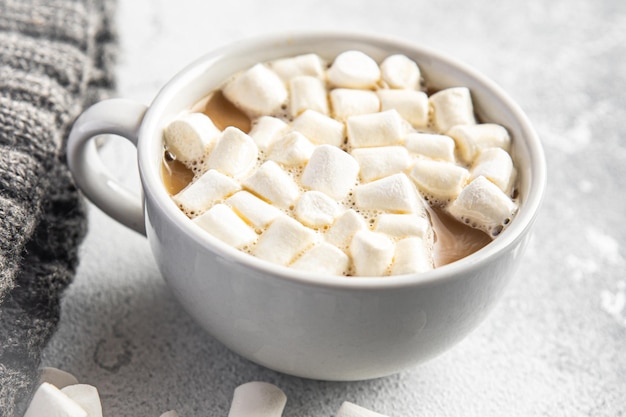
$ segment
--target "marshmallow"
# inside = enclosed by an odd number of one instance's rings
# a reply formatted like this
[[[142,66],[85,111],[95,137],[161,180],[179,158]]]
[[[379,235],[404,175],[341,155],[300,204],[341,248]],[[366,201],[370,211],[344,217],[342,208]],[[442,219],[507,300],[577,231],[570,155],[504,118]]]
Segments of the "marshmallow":
[[[179,417],[179,414],[174,410],[170,410],[160,415],[160,417]]]
[[[336,412],[335,417],[386,417],[386,416],[375,412],[347,401],[344,401],[341,405],[338,411]]]
[[[432,256],[431,248],[426,244],[425,240],[419,237],[410,237],[397,242],[395,247],[394,262],[391,268],[391,275],[396,275],[425,272],[434,268],[434,264]]]
[[[307,251],[293,263],[289,266],[296,269],[318,273],[332,275],[343,275],[347,274],[350,263],[350,259],[344,252],[333,245],[325,242],[321,242]]]
[[[474,227],[484,231],[492,236],[498,235],[501,231],[511,220],[517,209],[517,204],[510,199],[500,188],[488,180],[484,177],[480,176],[468,184],[459,195],[448,207],[448,212],[457,219]]]
[[[388,146],[384,147],[362,148],[355,149],[350,153],[360,165],[360,171],[359,176],[363,182],[367,182],[401,172],[408,168],[411,162],[407,149],[401,146]]]
[[[317,228],[334,223],[336,217],[342,212],[337,202],[322,192],[316,191],[307,191],[301,195],[295,207],[294,214],[299,221],[308,227]]]
[[[459,125],[471,125],[476,124],[470,90],[465,87],[454,87],[439,91],[430,96],[429,100],[433,110],[433,118],[435,127],[439,133],[445,133],[454,126]]]
[[[327,96],[326,87],[324,81],[318,78],[311,76],[297,76],[289,80],[290,100],[290,111],[293,118],[306,110],[313,110],[323,114],[329,114],[328,100]]]
[[[361,230],[356,233],[353,238],[349,248],[355,269],[355,275],[360,276],[380,276],[387,275],[388,269],[392,261],[394,253],[394,244],[388,237],[383,234],[369,231],[370,230]]]
[[[341,249],[347,249],[355,233],[359,231],[368,228],[362,216],[352,209],[348,209],[336,219],[334,223],[324,235],[326,241]]]
[[[327,72],[327,76],[330,83],[336,87],[340,87],[362,89],[374,88],[380,79],[381,73],[379,66],[372,58],[360,51],[347,51],[338,55]]]
[[[292,124],[292,128],[306,136],[309,140],[316,144],[329,144],[338,147],[344,144],[345,130],[344,124],[327,116],[313,110],[306,110],[295,119]]]
[[[423,238],[428,236],[430,228],[430,221],[425,217],[414,214],[393,214],[383,213],[378,216],[374,227],[374,231],[385,234],[388,236],[395,238],[400,238],[414,236]]]
[[[237,215],[256,228],[261,229],[283,214],[283,212],[277,208],[269,204],[250,193],[246,191],[239,191],[227,199],[225,203],[229,205]]]
[[[481,151],[475,160],[470,172],[470,180],[482,176],[483,176],[498,186],[504,192],[510,196],[515,177],[515,171],[512,159],[508,152],[500,148],[488,148]]]
[[[348,193],[355,185],[359,170],[358,162],[351,156],[337,147],[329,145],[321,145],[316,148],[304,170],[301,179],[302,185],[310,189],[320,191],[339,201],[346,197]]]
[[[420,198],[414,186],[405,174],[399,173],[365,184],[358,185],[354,192],[355,201],[357,208],[388,211],[402,213],[408,213],[419,212],[424,209],[423,203]]]
[[[506,129],[498,124],[486,123],[474,125],[462,125],[456,126],[450,129],[447,134],[454,139],[464,162],[471,163],[480,151],[492,147],[499,147],[509,152],[511,139]]]
[[[415,62],[404,55],[400,54],[395,54],[384,59],[380,66],[382,78],[383,82],[390,88],[399,89],[416,90],[420,85],[420,81],[421,73],[419,67]]]
[[[381,111],[384,111],[393,109],[397,110],[399,114],[415,128],[422,128],[426,127],[429,121],[429,105],[428,96],[423,92],[415,90],[403,90],[381,89],[376,92],[380,101]]]
[[[363,90],[340,88],[332,89],[329,94],[333,117],[338,120],[345,121],[348,117],[356,115],[374,113],[380,111],[380,101],[378,95],[374,92],[370,90]]]
[[[266,66],[262,64],[257,64],[249,69],[237,75],[227,83],[222,90],[225,97],[238,108],[251,117],[276,114],[288,98],[288,93],[286,87],[280,77]]]
[[[208,116],[202,113],[188,113],[178,117],[165,128],[163,133],[165,144],[170,152],[181,162],[186,163],[201,159],[204,154],[209,150],[220,133],[220,131]]]
[[[423,159],[417,161],[411,171],[410,176],[415,182],[419,190],[425,195],[440,201],[448,201],[453,199],[459,194],[469,178],[469,170],[450,162]]]
[[[353,148],[364,147],[386,146],[399,144],[404,136],[404,130],[402,120],[399,113],[395,110],[388,110],[383,112],[361,115],[352,116],[347,119],[347,128],[348,142]]]
[[[65,387],[65,386],[77,384],[79,383],[75,376],[65,371],[52,367],[42,367],[39,379],[39,384],[46,382],[51,384],[60,389]]]
[[[227,417],[248,417],[252,416],[259,417],[281,417],[283,411],[286,404],[287,398],[284,392],[279,388],[272,384],[265,382],[253,381],[238,386],[234,391],[229,412]]]
[[[287,209],[294,204],[300,194],[300,190],[298,186],[289,174],[282,169],[278,164],[270,160],[261,165],[256,172],[243,182],[243,187],[280,208]]]
[[[274,72],[285,82],[287,82],[291,79],[298,76],[313,76],[321,79],[325,77],[323,61],[318,55],[311,53],[292,57],[277,59],[269,62],[269,65]]]
[[[252,244],[257,240],[258,236],[255,231],[242,220],[229,206],[220,203],[215,205],[201,215],[193,219],[193,222],[212,235],[230,246],[240,249]]]
[[[214,148],[208,157],[206,165],[209,169],[214,169],[232,177],[239,179],[246,177],[257,164],[258,149],[255,143],[251,137],[242,131],[235,127],[227,127],[223,132]]]
[[[241,189],[240,184],[231,178],[213,169],[209,170],[174,196],[173,199],[178,205],[190,215],[198,214],[206,210],[215,203],[225,198],[235,192]]]
[[[404,145],[407,150],[414,153],[433,159],[451,162],[455,162],[455,141],[450,137],[446,135],[423,133],[410,133],[406,136]]]
[[[287,265],[291,263],[294,258],[309,246],[315,242],[316,234],[312,229],[307,228],[297,221],[285,215],[277,218],[260,237],[253,251],[253,255],[265,260],[282,265]]]
[[[37,389],[23,417],[59,416],[64,417],[88,417],[87,411],[70,398],[59,389],[49,383],[43,383]]]
[[[309,159],[315,148],[315,146],[302,134],[296,131],[292,131],[279,140],[274,143],[269,154],[269,159],[287,166],[293,166],[304,165]]]
[[[288,129],[289,125],[282,120],[271,116],[263,116],[256,119],[249,134],[255,142],[261,151],[267,151],[276,140],[280,139]]]
[[[75,384],[63,388],[60,390],[87,412],[88,417],[103,417],[102,407],[97,388],[91,385],[85,384]]]

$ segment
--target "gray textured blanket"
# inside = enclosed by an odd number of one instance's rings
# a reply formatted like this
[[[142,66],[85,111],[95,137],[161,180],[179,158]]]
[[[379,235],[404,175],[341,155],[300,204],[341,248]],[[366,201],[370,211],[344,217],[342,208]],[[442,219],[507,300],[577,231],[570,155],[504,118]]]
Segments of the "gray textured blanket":
[[[114,0],[0,0],[0,416],[17,416],[22,414],[36,385],[41,352],[52,335],[59,319],[60,301],[63,291],[71,281],[78,259],[77,248],[85,232],[86,222],[81,200],[73,184],[64,161],[65,140],[72,121],[90,103],[105,96],[113,86],[111,65],[114,54],[115,37],[111,30]]]

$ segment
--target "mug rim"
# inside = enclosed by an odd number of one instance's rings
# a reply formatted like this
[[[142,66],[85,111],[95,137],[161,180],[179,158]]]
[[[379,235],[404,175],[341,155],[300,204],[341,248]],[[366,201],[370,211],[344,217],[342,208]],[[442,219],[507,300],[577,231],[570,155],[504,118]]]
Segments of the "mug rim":
[[[217,48],[197,58],[172,77],[157,94],[148,109],[140,128],[138,138],[138,165],[144,195],[184,233],[186,237],[207,248],[215,254],[246,267],[261,271],[266,275],[288,281],[332,288],[375,290],[436,284],[462,278],[470,271],[476,271],[492,259],[512,248],[529,232],[542,202],[546,185],[546,163],[542,144],[527,116],[516,102],[496,83],[467,64],[421,44],[388,35],[350,31],[282,31],[252,38],[245,38]],[[410,50],[428,56],[460,71],[474,79],[507,106],[524,132],[524,142],[528,152],[529,177],[528,192],[513,220],[498,237],[481,249],[461,259],[422,273],[387,276],[333,276],[298,270],[266,261],[243,252],[222,242],[191,222],[171,199],[164,187],[160,175],[160,161],[157,167],[152,156],[158,143],[153,143],[151,131],[160,127],[159,122],[168,103],[186,85],[201,75],[214,62],[253,50],[306,42],[319,42],[340,41],[377,45],[393,45],[394,49]]]

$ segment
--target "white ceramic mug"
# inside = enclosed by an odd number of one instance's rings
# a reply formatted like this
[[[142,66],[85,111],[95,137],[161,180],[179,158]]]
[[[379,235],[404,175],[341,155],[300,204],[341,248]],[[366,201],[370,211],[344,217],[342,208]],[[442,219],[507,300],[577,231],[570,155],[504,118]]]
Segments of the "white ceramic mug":
[[[481,322],[499,297],[520,261],[545,188],[546,172],[544,157],[540,142],[524,113],[498,86],[466,66],[418,45],[382,36],[325,32],[284,34],[238,42],[210,53],[193,63],[171,80],[158,94],[149,107],[126,100],[114,99],[98,103],[85,111],[75,123],[69,139],[68,161],[77,183],[87,197],[113,218],[147,236],[161,273],[185,309],[212,335],[232,350],[257,363],[281,372],[309,378],[332,380],[360,380],[392,374],[431,358],[457,343]],[[482,121],[503,124],[513,136],[513,152],[519,174],[520,211],[506,230],[490,244],[466,258],[423,274],[373,278],[320,276],[268,263],[225,245],[192,223],[174,204],[164,188],[160,174],[163,153],[162,130],[167,122],[211,92],[233,73],[263,61],[313,52],[329,60],[341,52],[350,49],[360,50],[378,60],[395,53],[405,54],[417,62],[428,85],[436,89],[454,86],[470,87],[477,114]],[[144,198],[126,193],[106,171],[98,157],[93,138],[100,134],[119,134],[136,145]]]

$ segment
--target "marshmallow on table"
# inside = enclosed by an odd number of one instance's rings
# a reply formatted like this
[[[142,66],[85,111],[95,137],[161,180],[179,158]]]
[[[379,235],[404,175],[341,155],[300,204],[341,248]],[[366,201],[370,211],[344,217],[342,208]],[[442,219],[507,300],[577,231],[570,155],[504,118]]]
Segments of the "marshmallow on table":
[[[291,166],[295,166],[304,165],[309,159],[315,148],[315,146],[301,133],[297,131],[292,131],[274,143],[269,154],[269,159],[284,165]]]
[[[237,179],[247,176],[257,164],[258,149],[255,143],[251,137],[236,127],[227,127],[219,138],[214,148],[209,155],[206,164],[209,169],[214,169]]]
[[[380,101],[378,95],[374,92],[370,90],[365,90],[341,88],[336,88],[330,91],[329,95],[333,117],[338,120],[345,121],[348,117],[356,115],[374,113],[380,111]]]
[[[415,163],[410,175],[420,191],[424,194],[441,201],[449,201],[455,198],[461,191],[469,179],[469,170],[450,162],[421,159]]]
[[[227,417],[281,417],[283,411],[286,404],[287,398],[284,392],[279,388],[272,384],[265,382],[253,381],[238,386],[234,391],[229,412]]]
[[[61,389],[62,392],[74,401],[87,412],[88,417],[103,417],[102,407],[97,388],[91,385],[85,384],[76,384],[67,386]]]
[[[384,59],[380,66],[381,73],[383,82],[389,87],[395,89],[407,89],[412,90],[417,89],[420,85],[421,72],[418,66],[415,62],[404,55],[400,54],[395,54]]]
[[[397,242],[395,247],[394,262],[391,268],[391,275],[396,275],[425,272],[434,268],[433,257],[432,259],[431,249],[423,238],[417,237],[410,237]]]
[[[355,270],[355,275],[360,276],[382,276],[387,275],[388,270],[393,258],[395,247],[394,243],[385,235],[367,230],[361,230],[354,235],[349,248]]]
[[[164,140],[167,147],[170,152],[175,155],[178,160],[184,163],[201,159],[204,154],[210,149],[214,141],[221,132],[214,124],[208,116],[202,113],[187,113],[180,116],[169,124],[164,130]]]
[[[245,71],[237,75],[226,83],[222,90],[225,97],[238,108],[251,117],[276,114],[287,100],[288,96],[288,92],[284,83],[278,75],[263,64],[258,64]]]
[[[511,140],[507,130],[501,125],[490,123],[484,123],[473,125],[461,125],[455,126],[449,130],[447,134],[454,139],[464,162],[471,163],[480,151],[487,148],[498,147],[503,149],[508,152],[510,149],[510,144]]]
[[[455,158],[455,141],[450,137],[446,135],[413,132],[415,133],[409,133],[405,138],[404,146],[408,151],[433,159],[454,162]]]
[[[420,212],[424,210],[424,205],[415,187],[404,173],[399,173],[377,180],[357,186],[354,192],[355,203],[358,208],[373,210],[389,211],[399,213],[409,213]]]
[[[313,110],[323,114],[329,114],[328,98],[325,84],[323,80],[312,76],[297,76],[290,79],[288,84],[290,93],[290,114],[294,117],[306,110]]]
[[[77,384],[79,383],[75,376],[65,371],[52,367],[42,367],[39,379],[39,384],[47,382],[51,384],[60,389],[65,387],[65,386]]]
[[[376,218],[376,222],[374,227],[374,231],[385,234],[390,237],[399,238],[412,236],[424,238],[427,237],[430,227],[430,222],[426,217],[417,215],[412,213],[406,214],[398,214],[382,213]]]
[[[291,79],[298,76],[311,76],[323,79],[325,75],[323,61],[318,55],[311,53],[296,56],[294,57],[282,58],[271,61],[269,65],[274,72],[285,82],[287,82]]]
[[[316,228],[332,224],[341,212],[341,208],[337,202],[324,193],[319,191],[307,191],[301,195],[295,207],[294,212],[295,216],[300,222],[309,227]]]
[[[264,163],[249,177],[243,183],[243,187],[280,208],[287,209],[294,204],[300,194],[300,189],[291,176],[279,166],[276,162],[269,160]]]
[[[230,197],[225,201],[237,214],[247,222],[256,228],[261,229],[283,214],[283,212],[274,206],[269,204],[252,194],[246,191],[239,191]]]
[[[174,410],[170,410],[160,415],[160,417],[179,417],[178,413]]]
[[[367,225],[362,216],[352,209],[348,209],[338,217],[331,227],[327,230],[324,236],[326,241],[339,248],[347,250],[354,235],[358,231],[366,229]]]
[[[335,87],[340,87],[362,89],[374,88],[380,80],[381,72],[377,63],[370,57],[362,52],[352,50],[341,53],[337,56],[330,67],[327,72],[328,81]]]
[[[359,176],[364,183],[397,173],[401,172],[408,168],[411,162],[407,149],[402,146],[386,146],[384,147],[360,148],[352,150],[351,154],[359,164],[360,168]]]
[[[336,413],[334,417],[386,417],[386,416],[370,410],[347,401],[344,401]]]
[[[426,127],[429,121],[429,105],[428,96],[423,91],[411,90],[381,89],[377,91],[380,102],[381,110],[384,111],[393,109],[397,110],[399,114],[415,128],[421,128]]]
[[[399,144],[403,138],[405,131],[402,118],[398,112],[392,109],[383,112],[352,116],[347,119],[347,128],[348,142],[353,148],[366,147],[386,146]]]
[[[307,251],[289,266],[296,269],[331,275],[343,275],[347,273],[349,267],[350,259],[344,252],[333,245],[325,242],[321,242]]]
[[[292,124],[292,129],[298,131],[304,135],[315,144],[329,144],[338,147],[342,146],[344,142],[345,132],[344,124],[330,117],[313,110],[306,110],[295,119]]]
[[[287,265],[291,263],[294,258],[309,246],[315,242],[316,234],[312,229],[306,227],[297,221],[286,215],[277,218],[260,237],[252,253],[256,257],[281,265]]]
[[[275,141],[281,138],[290,126],[282,120],[278,118],[270,116],[262,116],[256,119],[250,131],[249,135],[255,142],[261,151],[267,151]]]
[[[59,389],[51,384],[44,382],[37,389],[23,417],[37,417],[48,416],[71,417],[89,417],[86,410]]]
[[[434,125],[438,132],[445,133],[454,126],[459,125],[472,125],[476,123],[470,91],[467,87],[453,87],[447,89],[441,90],[430,96],[429,100],[433,110],[433,117]]]
[[[459,195],[447,208],[448,212],[458,220],[479,229],[484,231],[492,236],[499,234],[503,227],[508,224],[517,210],[517,204],[513,201],[496,185],[484,177],[480,176],[469,183],[462,191]]]
[[[470,180],[482,176],[483,176],[498,186],[504,192],[509,195],[515,178],[515,170],[512,159],[508,152],[500,148],[488,148],[481,151],[471,167],[470,174]]]
[[[201,215],[193,219],[193,222],[212,235],[230,246],[239,249],[243,248],[252,244],[257,240],[258,236],[256,232],[249,226],[227,205],[221,203],[215,205]]]
[[[350,190],[355,186],[359,170],[358,162],[351,156],[347,153],[336,147],[331,145],[319,145],[314,151],[309,160],[305,168],[301,177],[301,181],[302,185],[312,190],[320,191],[337,200],[341,200],[346,197]]]
[[[223,174],[216,170],[212,169],[207,171],[200,177],[186,187],[173,197],[173,200],[190,215],[198,214],[205,211],[216,202],[221,200],[241,189],[240,184],[228,176]]]

